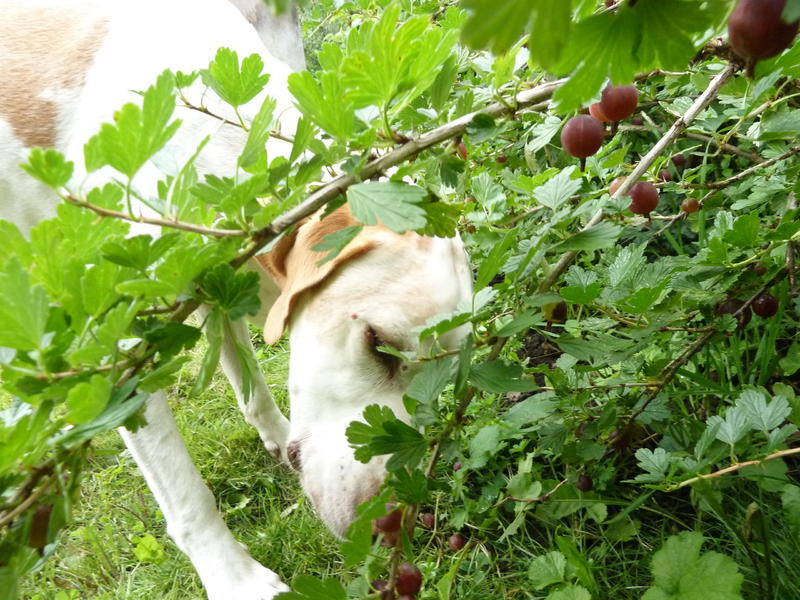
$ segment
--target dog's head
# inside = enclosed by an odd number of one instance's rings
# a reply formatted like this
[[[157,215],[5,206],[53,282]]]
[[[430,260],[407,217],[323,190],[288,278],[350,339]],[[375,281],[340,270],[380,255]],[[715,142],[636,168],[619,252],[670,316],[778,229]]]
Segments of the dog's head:
[[[270,310],[265,327],[265,340],[274,343],[288,326],[291,349],[289,384],[291,408],[291,431],[287,457],[300,474],[303,487],[329,528],[342,536],[355,515],[355,506],[376,494],[385,476],[384,459],[379,457],[366,464],[356,461],[344,433],[350,422],[361,419],[364,408],[372,403],[390,407],[399,418],[409,420],[401,398],[415,372],[407,363],[378,351],[377,346],[389,346],[402,351],[418,351],[418,333],[431,317],[453,311],[458,303],[471,297],[471,277],[466,255],[459,238],[430,238],[411,233],[398,235],[381,226],[367,227],[333,260],[319,265],[326,253],[310,250],[326,235],[356,223],[345,207],[322,219],[314,217],[260,259],[281,288],[281,295]],[[445,347],[456,347],[465,331],[452,331],[441,340]]]

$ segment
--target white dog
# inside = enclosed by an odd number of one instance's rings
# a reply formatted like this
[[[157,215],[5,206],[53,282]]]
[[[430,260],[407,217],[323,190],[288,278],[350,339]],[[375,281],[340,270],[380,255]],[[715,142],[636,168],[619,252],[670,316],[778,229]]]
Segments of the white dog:
[[[264,272],[262,291],[266,340],[277,340],[288,326],[291,346],[290,373],[291,425],[274,404],[263,378],[256,380],[254,396],[244,403],[241,372],[233,343],[250,345],[246,323],[235,323],[233,337],[224,343],[221,361],[248,422],[256,427],[268,450],[285,455],[301,475],[303,486],[327,525],[341,535],[354,516],[354,506],[375,494],[385,475],[381,459],[364,464],[355,461],[343,431],[371,402],[390,406],[399,417],[408,418],[400,399],[413,373],[375,349],[380,344],[412,351],[417,348],[416,332],[431,316],[448,312],[471,295],[470,273],[460,241],[395,234],[382,227],[368,227],[333,261],[319,267],[319,255],[309,249],[328,233],[354,223],[345,209],[323,220],[314,218],[252,266]],[[277,99],[283,130],[291,133],[297,118],[285,82],[290,71],[304,66],[296,17],[273,18],[257,0],[0,0],[0,218],[15,222],[23,232],[54,213],[56,197],[18,169],[28,146],[54,146],[80,166],[84,144],[122,103],[138,100],[130,90],[144,90],[164,68],[188,72],[206,66],[221,45],[237,50],[240,57],[260,53],[271,76],[266,93]],[[286,589],[274,573],[251,558],[226,527],[177,430],[163,392],[151,395],[145,412],[148,425],[135,432],[121,432],[166,517],[169,533],[191,560],[212,600],[265,600]],[[138,174],[133,184],[144,194],[153,194],[155,180],[190,154],[210,131],[215,134],[196,163],[201,173],[233,173],[244,134],[196,111],[181,110],[182,128],[155,160]],[[271,156],[289,151],[273,139],[267,148]],[[260,106],[263,95],[243,109],[249,115]],[[455,333],[445,343],[456,343]]]

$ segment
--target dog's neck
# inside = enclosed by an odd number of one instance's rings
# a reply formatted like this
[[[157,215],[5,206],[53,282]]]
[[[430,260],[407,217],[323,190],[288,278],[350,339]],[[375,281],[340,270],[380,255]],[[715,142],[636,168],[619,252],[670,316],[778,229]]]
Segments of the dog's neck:
[[[289,65],[293,70],[298,71],[305,69],[306,65],[297,8],[293,5],[285,14],[277,15],[265,4],[265,0],[230,0],[253,26],[259,34],[265,46],[273,56]]]

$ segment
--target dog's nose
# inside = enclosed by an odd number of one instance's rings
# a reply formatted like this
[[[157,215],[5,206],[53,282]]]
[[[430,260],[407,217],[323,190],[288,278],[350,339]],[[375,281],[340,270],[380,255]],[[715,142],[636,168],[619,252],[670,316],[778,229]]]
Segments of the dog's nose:
[[[299,472],[301,469],[301,454],[300,443],[297,441],[292,441],[287,444],[286,451],[287,459],[291,467],[295,470]]]

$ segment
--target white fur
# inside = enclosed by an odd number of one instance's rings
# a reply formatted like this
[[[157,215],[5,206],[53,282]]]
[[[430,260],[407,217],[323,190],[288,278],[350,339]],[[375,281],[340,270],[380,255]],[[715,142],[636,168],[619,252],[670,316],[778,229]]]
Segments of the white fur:
[[[389,378],[365,343],[364,333],[369,326],[386,333],[391,343],[408,350],[417,350],[417,332],[431,316],[449,311],[471,294],[470,275],[460,240],[439,240],[399,247],[398,236],[388,236],[377,248],[348,263],[316,291],[305,294],[291,318],[290,388],[292,425],[275,405],[262,375],[258,374],[252,399],[243,401],[241,368],[233,344],[251,347],[246,323],[235,323],[222,348],[221,363],[247,421],[257,429],[268,451],[283,454],[289,439],[299,446],[303,486],[331,530],[341,535],[353,517],[355,506],[375,493],[386,475],[381,458],[364,465],[355,461],[343,431],[371,403],[385,404],[406,419],[401,397],[413,373],[406,369]],[[205,67],[221,45],[236,49],[241,58],[255,52],[262,54],[271,77],[266,93],[276,98],[284,130],[293,132],[297,117],[285,84],[291,68],[269,55],[270,43],[282,45],[279,53],[295,66],[302,66],[299,31],[289,18],[269,19],[255,0],[188,0],[32,0],[54,11],[77,7],[88,15],[103,14],[109,26],[81,89],[46,91],[59,97],[57,146],[78,166],[82,164],[83,145],[123,103],[138,100],[131,90],[145,89],[164,68],[187,71]],[[145,414],[148,424],[135,433],[123,430],[122,435],[166,517],[169,533],[193,563],[211,600],[267,600],[286,588],[272,571],[256,562],[233,537],[217,511],[215,501],[193,464],[176,427],[163,392],[151,395]],[[187,158],[206,135],[215,134],[196,164],[202,173],[232,173],[244,138],[241,132],[195,111],[178,110],[183,126],[166,148],[133,181],[140,193],[154,194],[156,181]],[[56,197],[16,168],[23,156],[23,144],[0,117],[0,217],[17,223],[25,233],[39,220],[53,215]],[[263,280],[262,301],[267,309],[279,294],[274,282]],[[272,140],[267,147],[270,155],[289,152],[286,144]],[[84,180],[83,189],[112,174],[107,169]],[[0,14],[7,7],[26,5],[30,0],[0,0]],[[263,96],[242,109],[245,116],[258,110]],[[198,104],[203,87],[197,84],[189,93]],[[207,95],[206,100],[212,110],[226,110]],[[450,335],[451,347],[462,331]]]

